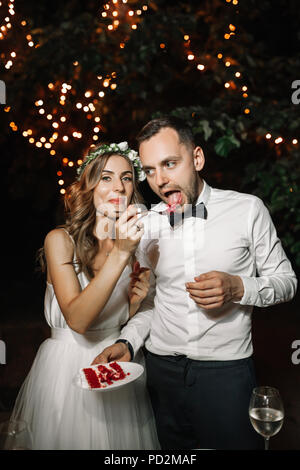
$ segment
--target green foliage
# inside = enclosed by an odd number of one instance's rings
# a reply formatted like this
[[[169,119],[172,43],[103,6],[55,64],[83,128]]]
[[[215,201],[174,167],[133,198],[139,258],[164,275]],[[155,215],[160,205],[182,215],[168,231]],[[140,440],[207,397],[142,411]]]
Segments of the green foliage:
[[[17,7],[28,20],[34,41],[40,47],[33,49],[28,48],[24,32],[17,30],[18,37],[11,36],[9,47],[18,44],[18,62],[10,72],[0,67],[1,77],[7,84],[8,101],[13,105],[11,113],[0,113],[1,134],[0,142],[5,143],[8,150],[4,154],[10,173],[9,193],[15,197],[21,198],[28,194],[41,205],[52,196],[40,184],[32,185],[31,181],[43,178],[52,165],[53,176],[62,163],[56,158],[49,164],[49,156],[42,150],[34,150],[25,142],[19,142],[19,151],[14,153],[13,163],[10,158],[11,143],[15,138],[8,124],[10,120],[21,122],[24,128],[34,127],[41,134],[48,132],[44,121],[37,114],[33,103],[40,98],[54,101],[58,97],[48,91],[48,82],[71,82],[74,95],[70,95],[70,107],[65,109],[73,126],[83,129],[84,139],[80,142],[71,140],[61,148],[60,154],[76,158],[92,143],[89,122],[74,109],[77,97],[82,96],[87,89],[97,89],[99,75],[105,77],[115,72],[117,86],[116,90],[106,90],[105,99],[95,105],[101,117],[101,135],[103,140],[119,141],[128,140],[133,144],[136,133],[147,120],[159,114],[170,113],[181,117],[191,124],[197,141],[204,147],[207,158],[206,177],[211,184],[251,192],[261,197],[270,209],[280,236],[296,263],[300,268],[299,171],[299,147],[291,144],[292,137],[300,139],[300,107],[291,103],[291,83],[299,77],[300,63],[298,29],[300,10],[293,0],[273,2],[269,0],[241,2],[236,6],[221,0],[213,0],[204,2],[151,0],[148,11],[139,17],[137,30],[133,32],[128,21],[121,21],[117,31],[109,32],[107,26],[112,21],[101,17],[101,2],[73,0],[48,2],[44,0],[37,3],[20,0]],[[64,168],[64,177],[68,184],[74,179],[75,169]],[[228,41],[223,38],[231,23],[236,27],[235,34]],[[137,0],[128,0],[128,5],[135,10],[144,3]],[[284,144],[274,145],[274,137],[284,137]],[[187,61],[189,51],[195,54],[195,61]],[[57,186],[51,184],[53,197],[57,197]],[[241,86],[247,86],[247,97],[242,96]],[[268,142],[265,138],[267,132],[272,133],[272,142]],[[206,66],[202,72],[195,66],[199,63]],[[230,60],[231,67],[224,66],[226,58]],[[17,183],[21,178],[24,183],[23,189]],[[191,42],[182,39],[187,33]],[[241,78],[235,78],[235,72],[240,72]],[[251,112],[246,115],[243,110],[247,107]],[[226,82],[231,84],[229,88],[223,87]],[[223,59],[216,58],[221,51]],[[122,41],[126,47],[119,48]]]

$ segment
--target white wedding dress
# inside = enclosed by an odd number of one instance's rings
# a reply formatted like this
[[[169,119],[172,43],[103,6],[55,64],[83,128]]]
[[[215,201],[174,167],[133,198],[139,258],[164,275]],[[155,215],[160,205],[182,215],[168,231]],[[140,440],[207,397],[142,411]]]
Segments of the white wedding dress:
[[[45,340],[39,348],[31,369],[19,392],[12,415],[13,419],[24,419],[29,425],[33,433],[33,449],[92,450],[153,450],[159,448],[152,410],[145,383],[145,372],[139,379],[115,390],[99,392],[80,389],[71,382],[79,369],[90,365],[94,358],[107,346],[113,344],[119,336],[120,328],[128,319],[128,290],[130,267],[126,266],[115,287],[110,298],[98,318],[87,333],[83,335],[78,334],[69,328],[59,307],[52,284],[47,283],[45,298],[45,318],[51,329],[51,338]],[[83,272],[77,274],[82,290],[89,283]],[[143,363],[143,355],[139,352],[133,361]]]

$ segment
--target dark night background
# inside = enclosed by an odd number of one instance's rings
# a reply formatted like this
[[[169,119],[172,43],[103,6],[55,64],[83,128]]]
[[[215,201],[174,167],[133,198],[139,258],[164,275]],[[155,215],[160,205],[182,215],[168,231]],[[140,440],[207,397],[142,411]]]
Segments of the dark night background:
[[[135,147],[135,136],[143,124],[160,113],[171,113],[185,118],[192,126],[198,142],[203,147],[207,160],[203,176],[211,186],[252,193],[261,197],[269,209],[285,249],[298,276],[300,268],[300,219],[299,202],[300,106],[292,103],[292,82],[300,78],[300,9],[297,0],[261,1],[212,0],[171,2],[162,0],[146,1],[111,2],[70,0],[65,1],[39,2],[20,0],[15,3],[15,14],[8,13],[8,2],[4,0],[0,6],[0,27],[8,23],[5,18],[10,16],[12,27],[6,30],[0,29],[0,79],[6,83],[6,105],[0,105],[0,149],[2,172],[2,255],[4,259],[2,273],[0,338],[5,341],[7,348],[6,365],[0,365],[0,418],[8,416],[17,393],[30,368],[39,345],[50,333],[43,317],[44,278],[36,269],[35,256],[47,232],[63,221],[63,201],[61,191],[75,178],[77,161],[93,142],[94,116],[100,116],[99,141],[128,141]],[[254,309],[253,326],[254,355],[259,383],[280,388],[287,415],[282,431],[270,441],[273,449],[300,449],[300,366],[292,363],[292,342],[300,338],[299,293],[292,302],[263,309]],[[53,157],[44,145],[36,147],[42,136],[49,141],[53,132],[52,122],[37,112],[36,100],[43,100],[43,106],[54,118],[63,114],[68,120],[64,123],[59,122],[59,136],[52,146],[56,153]],[[63,82],[73,85],[64,106],[59,102],[60,89]],[[148,204],[158,201],[144,182],[141,189]],[[109,30],[111,11],[118,10],[119,25]],[[78,102],[95,105],[85,113],[75,107]],[[12,68],[5,68],[13,50],[17,53]],[[22,134],[32,129],[33,144]],[[72,138],[73,130],[81,130],[82,139]],[[98,87],[106,79],[110,82],[108,87]],[[98,90],[105,90],[105,96],[99,100]],[[61,140],[63,135],[69,135],[68,143]],[[91,98],[85,98],[86,91],[91,91]],[[204,65],[203,71],[197,68],[198,63]],[[280,136],[284,141],[275,143]]]

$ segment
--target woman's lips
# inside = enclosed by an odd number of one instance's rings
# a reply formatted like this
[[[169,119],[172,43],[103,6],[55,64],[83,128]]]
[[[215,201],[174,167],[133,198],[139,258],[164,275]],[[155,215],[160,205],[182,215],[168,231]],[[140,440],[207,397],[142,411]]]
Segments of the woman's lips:
[[[121,199],[110,199],[109,202],[110,203],[117,205],[125,204],[123,203],[125,202]]]

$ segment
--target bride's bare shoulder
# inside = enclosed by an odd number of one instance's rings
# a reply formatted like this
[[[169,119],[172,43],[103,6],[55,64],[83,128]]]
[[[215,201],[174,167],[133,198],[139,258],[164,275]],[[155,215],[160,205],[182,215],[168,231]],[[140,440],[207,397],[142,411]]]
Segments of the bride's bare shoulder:
[[[58,252],[63,253],[67,255],[71,255],[74,251],[74,245],[70,236],[65,229],[57,228],[50,231],[46,236],[44,241],[44,245],[45,253],[47,254],[53,253],[53,251],[57,253]]]

